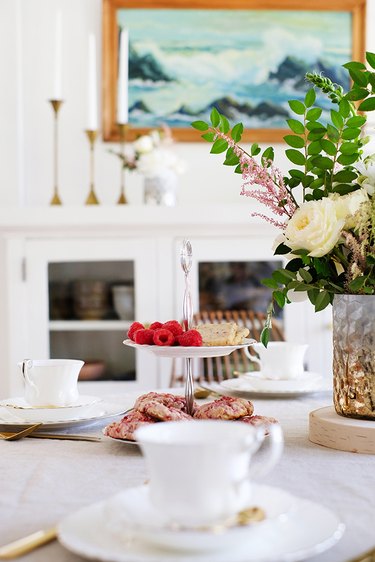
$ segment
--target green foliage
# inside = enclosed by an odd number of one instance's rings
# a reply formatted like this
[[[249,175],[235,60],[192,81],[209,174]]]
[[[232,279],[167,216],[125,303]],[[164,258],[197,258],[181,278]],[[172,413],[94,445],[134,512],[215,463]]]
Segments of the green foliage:
[[[293,193],[295,189],[302,190],[302,201],[317,201],[332,194],[345,195],[359,189],[361,180],[355,167],[356,163],[363,159],[363,148],[368,139],[362,135],[362,129],[366,123],[366,117],[362,112],[375,111],[375,53],[367,52],[366,56],[367,66],[363,62],[351,61],[343,65],[352,79],[352,87],[348,92],[325,76],[315,73],[306,73],[306,79],[311,86],[302,99],[288,100],[290,115],[286,122],[290,129],[284,137],[286,146],[285,155],[293,165],[283,179],[285,187],[292,201],[297,203]],[[333,301],[333,294],[347,292],[362,294],[375,294],[375,256],[371,253],[366,256],[367,272],[347,282],[343,273],[338,274],[334,263],[349,266],[350,250],[340,248],[341,241],[337,249],[340,255],[329,254],[320,258],[311,258],[305,249],[293,251],[295,258],[288,261],[284,268],[276,270],[271,277],[263,280],[263,284],[274,292],[268,311],[268,319],[260,340],[267,346],[272,315],[275,303],[282,308],[288,301],[288,291],[306,291],[309,299],[317,311],[323,310]],[[239,146],[244,130],[242,122],[231,127],[228,119],[213,108],[210,115],[210,122],[198,120],[192,123],[193,127],[202,133],[202,138],[212,144],[211,153],[218,154],[225,153],[224,165],[234,167],[235,173],[242,173],[239,154],[259,159],[264,167],[270,167],[274,159],[274,149],[270,146],[263,151],[256,142],[246,151]],[[327,123],[321,123],[322,109],[316,106],[316,90],[319,90],[329,98],[333,105]],[[284,255],[292,252],[285,243],[276,248],[275,254]],[[280,200],[280,206],[286,203]]]

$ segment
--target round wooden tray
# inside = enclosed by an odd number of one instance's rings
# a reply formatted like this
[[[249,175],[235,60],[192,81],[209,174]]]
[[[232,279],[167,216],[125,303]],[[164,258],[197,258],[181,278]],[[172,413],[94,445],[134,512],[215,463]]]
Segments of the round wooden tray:
[[[328,406],[312,411],[309,416],[309,440],[314,443],[333,449],[358,453],[375,454],[375,421],[355,419],[341,416],[336,413],[333,406]]]

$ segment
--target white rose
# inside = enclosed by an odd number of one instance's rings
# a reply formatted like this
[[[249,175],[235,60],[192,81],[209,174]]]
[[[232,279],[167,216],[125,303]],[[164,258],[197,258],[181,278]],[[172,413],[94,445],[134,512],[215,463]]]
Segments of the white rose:
[[[273,252],[275,252],[275,251],[280,244],[283,244],[288,245],[288,240],[286,240],[284,233],[280,233],[275,239],[273,243],[272,248]],[[291,253],[286,253],[288,254],[282,254],[282,258],[283,257],[288,260],[292,260],[293,259],[297,256]]]
[[[280,233],[275,239],[272,246],[272,250],[275,251],[280,244],[286,244],[287,242],[283,233]]]
[[[345,224],[345,219],[337,217],[336,208],[336,203],[327,197],[317,201],[310,201],[303,204],[294,214],[288,222],[285,232],[285,236],[287,240],[287,244],[292,250],[303,249],[309,251],[309,255],[313,257],[322,257],[331,251],[338,241],[342,230]]]
[[[138,161],[138,171],[146,176],[151,177],[163,173],[164,170],[171,170],[178,174],[184,172],[184,168],[181,161],[177,158],[175,154],[169,150],[166,150],[162,148],[157,148],[152,152],[141,155]]]
[[[332,194],[328,197],[335,202],[336,206],[336,214],[339,219],[345,219],[345,224],[344,228],[347,229],[354,228],[356,223],[354,216],[359,209],[362,203],[368,201],[368,197],[367,193],[365,189],[360,189],[343,196],[336,194]]]
[[[134,141],[133,146],[136,153],[141,154],[145,154],[150,152],[154,149],[154,145],[152,137],[148,135],[143,135]]]
[[[374,178],[361,176],[363,177],[362,181],[357,180],[359,184],[364,188],[365,188],[369,196],[371,196],[371,197],[375,195],[375,172],[374,174]]]
[[[364,163],[359,163],[356,165],[357,169],[361,174],[357,179],[358,183],[366,190],[369,196],[374,196],[375,192],[375,165],[372,165],[374,161],[374,155],[366,157]]]
[[[154,130],[152,131],[151,131],[149,136],[151,137],[153,144],[155,147],[160,145],[161,141],[161,137],[159,132],[158,130]]]

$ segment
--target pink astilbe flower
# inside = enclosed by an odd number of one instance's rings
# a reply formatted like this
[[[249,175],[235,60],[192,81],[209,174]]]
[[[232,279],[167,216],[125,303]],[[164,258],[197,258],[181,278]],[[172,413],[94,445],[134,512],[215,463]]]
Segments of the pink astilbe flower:
[[[218,131],[217,136],[225,139],[234,152],[238,156],[242,172],[242,177],[244,181],[240,194],[248,197],[252,197],[270,209],[274,215],[288,219],[292,217],[297,207],[297,205],[286,188],[281,171],[270,162],[264,161],[262,165],[238,146],[232,138]],[[285,229],[285,221],[278,220],[258,212],[254,212],[250,216],[258,216],[266,220],[281,229]],[[254,189],[253,186],[259,186],[259,189]]]

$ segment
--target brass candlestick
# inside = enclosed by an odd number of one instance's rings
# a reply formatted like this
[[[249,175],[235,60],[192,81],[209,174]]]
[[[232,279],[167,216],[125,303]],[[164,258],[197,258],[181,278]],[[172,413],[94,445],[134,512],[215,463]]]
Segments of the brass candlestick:
[[[117,204],[127,204],[127,201],[125,193],[125,180],[124,151],[126,139],[126,135],[129,125],[127,124],[118,124],[119,131],[120,135],[120,153],[122,165],[121,167],[120,186],[120,195],[118,199]]]
[[[86,205],[95,205],[100,204],[94,190],[94,147],[98,134],[98,130],[86,130],[85,132],[89,141],[90,145],[90,190],[87,198],[85,202]]]
[[[62,203],[59,195],[58,188],[58,116],[59,110],[64,100],[58,99],[50,99],[49,102],[52,106],[54,113],[54,189],[53,196],[50,202],[50,205],[61,205]]]

